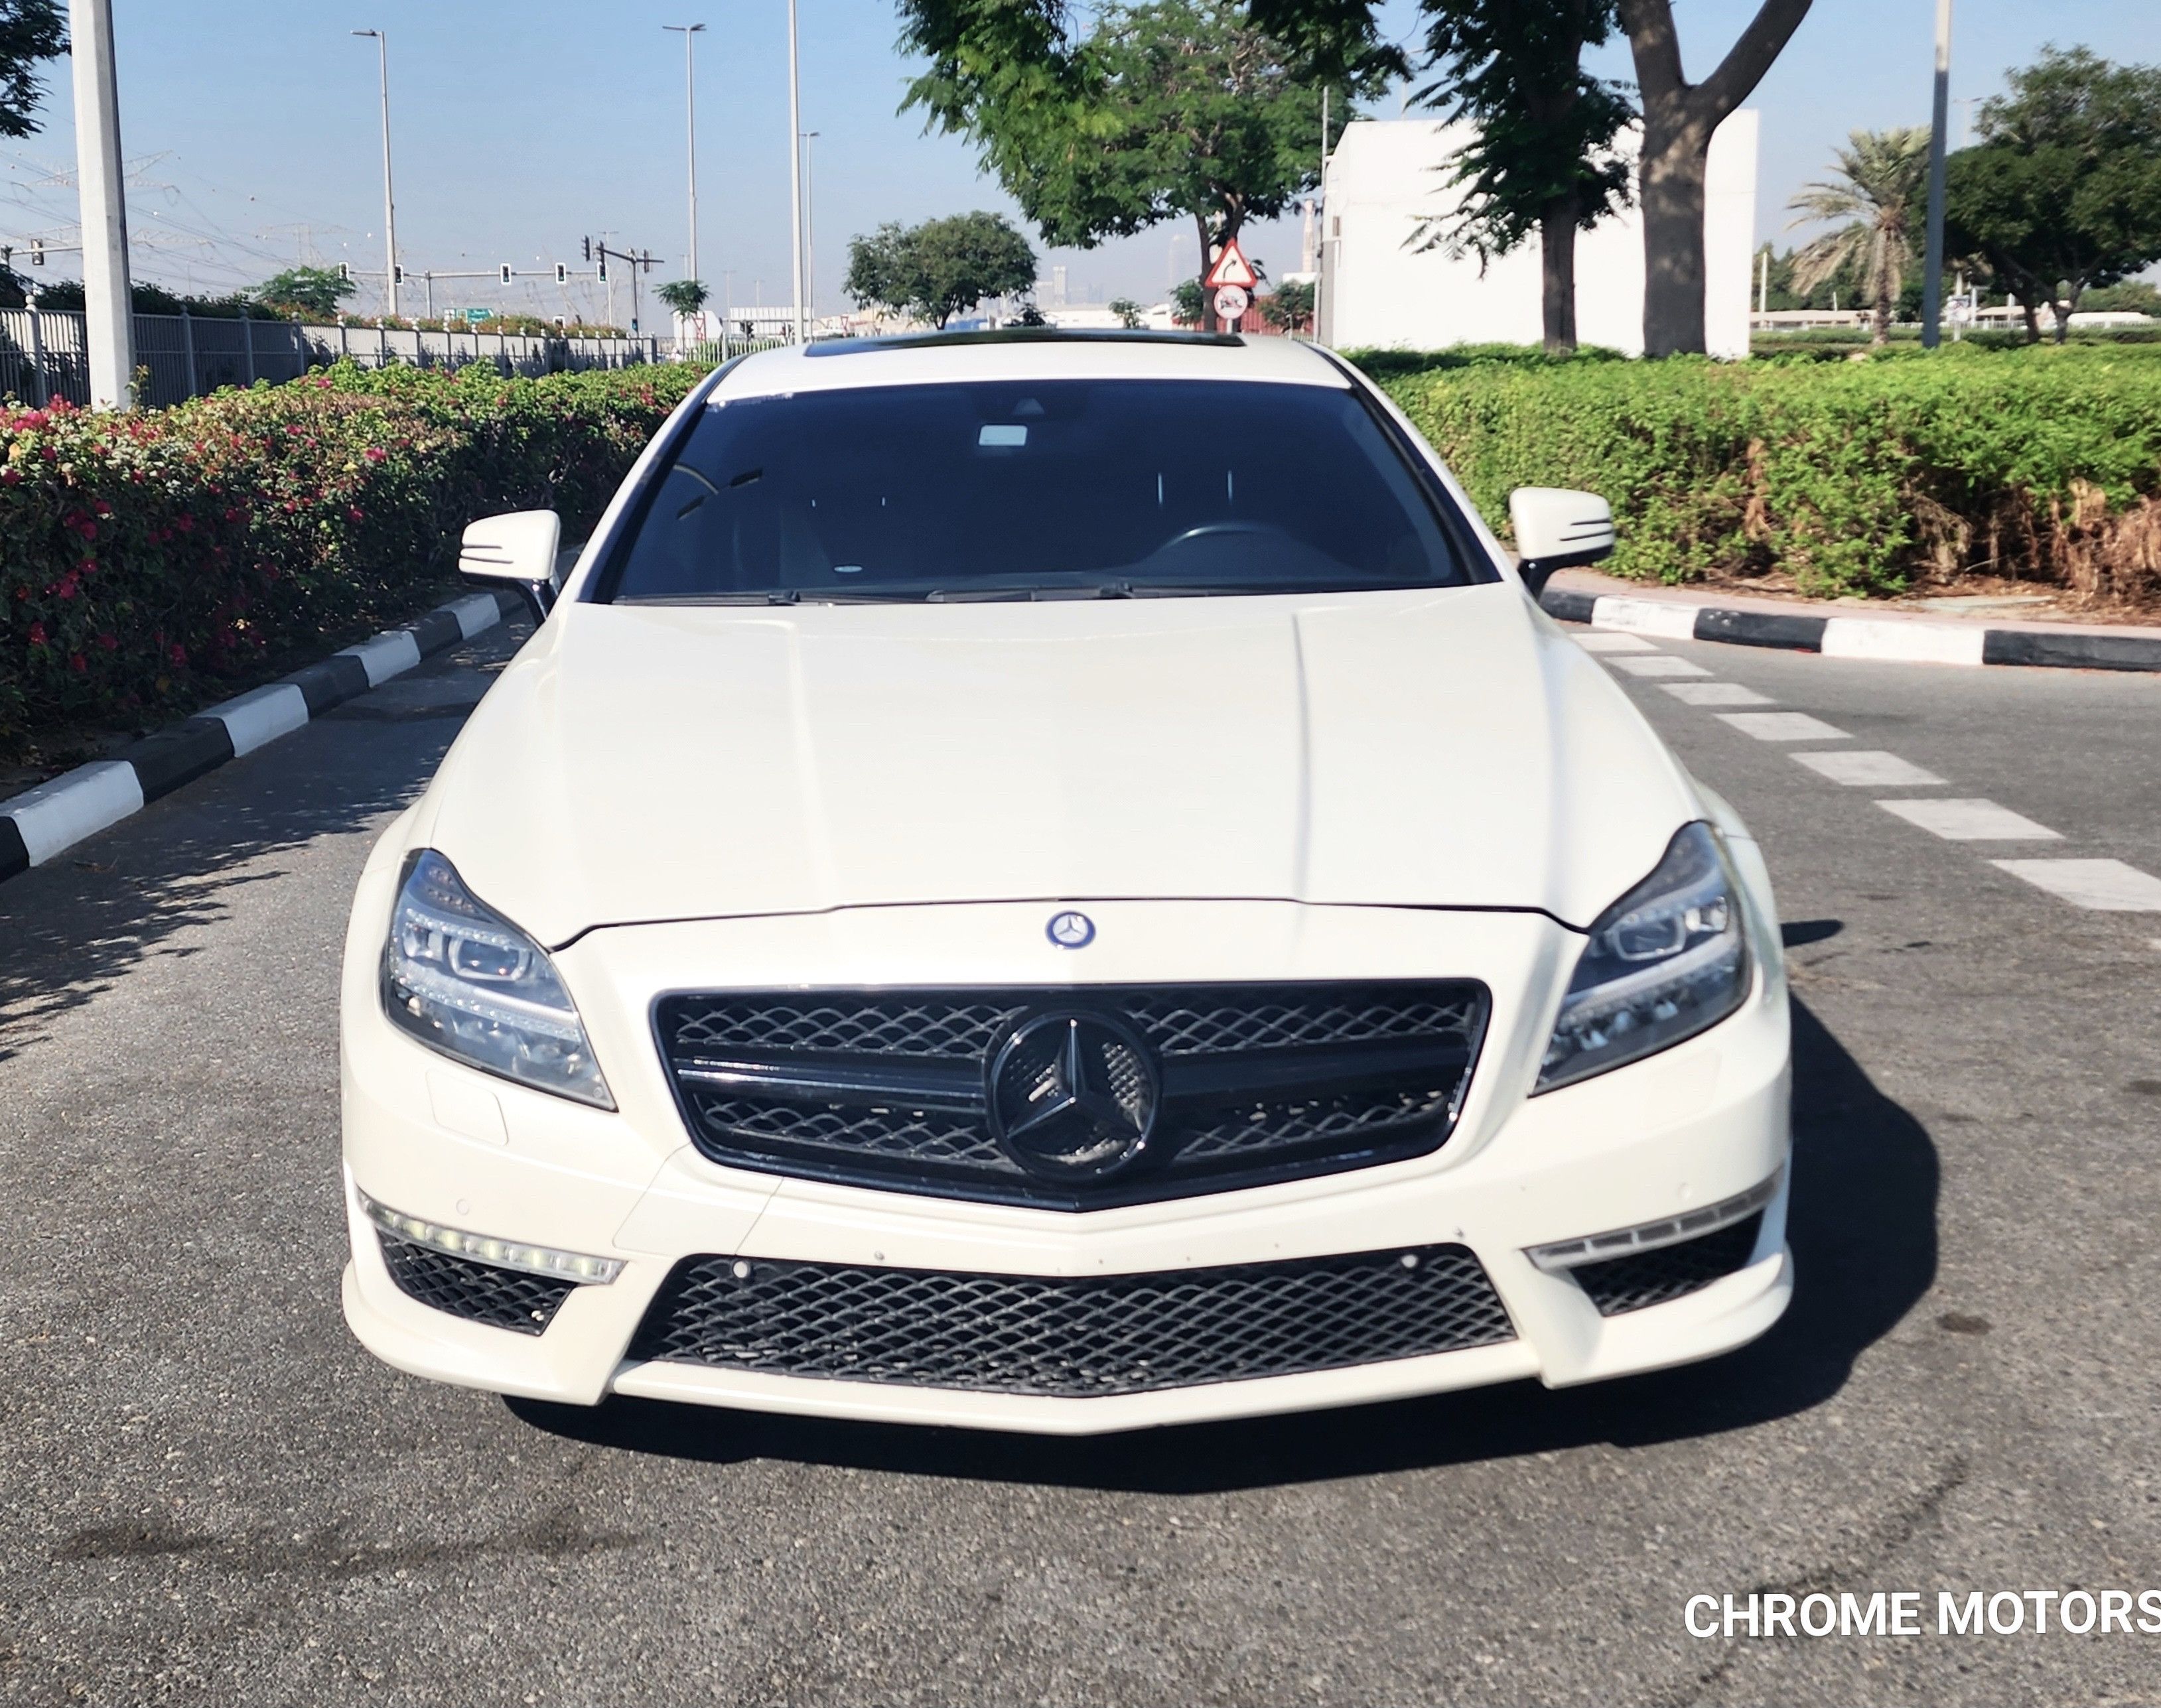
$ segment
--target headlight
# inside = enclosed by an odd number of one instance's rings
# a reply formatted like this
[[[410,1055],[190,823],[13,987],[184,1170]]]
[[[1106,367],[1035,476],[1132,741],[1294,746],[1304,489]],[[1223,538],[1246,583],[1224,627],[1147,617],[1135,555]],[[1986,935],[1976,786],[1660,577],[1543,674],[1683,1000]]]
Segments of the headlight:
[[[1655,1053],[1713,1025],[1741,1006],[1752,979],[1737,882],[1714,833],[1698,822],[1677,833],[1656,870],[1594,921],[1560,1010],[1534,1093],[1565,1085]]]
[[[430,849],[409,859],[384,950],[381,983],[385,1010],[393,1022],[435,1050],[492,1073],[607,1109],[615,1108],[575,1009],[543,947],[471,895],[448,860]]]

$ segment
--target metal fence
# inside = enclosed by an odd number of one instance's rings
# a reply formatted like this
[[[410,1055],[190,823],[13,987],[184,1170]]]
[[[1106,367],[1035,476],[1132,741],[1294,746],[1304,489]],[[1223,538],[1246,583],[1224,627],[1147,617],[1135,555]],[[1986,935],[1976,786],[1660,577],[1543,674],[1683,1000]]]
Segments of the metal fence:
[[[430,331],[346,325],[309,325],[287,321],[137,314],[134,317],[137,363],[148,377],[137,402],[157,408],[225,387],[289,380],[344,358],[366,366],[406,366],[454,370],[483,361],[506,376],[638,366],[677,356],[670,340],[653,337],[544,335],[485,331]],[[84,405],[90,400],[83,312],[0,309],[0,393],[41,403],[56,396]],[[718,341],[719,360],[752,341],[736,337]]]

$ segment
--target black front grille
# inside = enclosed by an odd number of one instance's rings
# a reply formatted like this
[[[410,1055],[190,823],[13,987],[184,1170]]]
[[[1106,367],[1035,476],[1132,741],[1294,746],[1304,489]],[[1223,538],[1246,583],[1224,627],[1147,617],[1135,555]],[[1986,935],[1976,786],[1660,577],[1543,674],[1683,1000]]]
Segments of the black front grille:
[[[1077,1210],[1172,1197],[1353,1168],[1430,1152],[1446,1140],[1475,1062],[1489,1006],[1484,987],[1470,980],[1390,983],[705,994],[665,996],[655,1006],[657,1037],[692,1137],[707,1157],[731,1165],[923,1193]],[[1143,1157],[1129,1170],[1086,1181],[1047,1176],[1002,1145],[992,1128],[987,1088],[990,1063],[1016,1026],[1045,1013],[1098,1015],[1140,1039],[1160,1082],[1160,1108]]]
[[[1698,1290],[1745,1267],[1755,1249],[1762,1221],[1761,1211],[1740,1222],[1708,1234],[1644,1251],[1575,1267],[1570,1271],[1604,1316],[1611,1316],[1670,1301]]]
[[[378,1232],[386,1267],[394,1284],[405,1294],[425,1305],[466,1320],[529,1335],[539,1335],[577,1284],[570,1280],[538,1275],[470,1259]]]
[[[701,1256],[679,1263],[648,1310],[628,1356],[796,1377],[1065,1397],[1116,1394],[1342,1368],[1500,1343],[1514,1337],[1506,1311],[1473,1254],[1461,1245],[1443,1244],[1263,1264],[1075,1279],[965,1273]]]

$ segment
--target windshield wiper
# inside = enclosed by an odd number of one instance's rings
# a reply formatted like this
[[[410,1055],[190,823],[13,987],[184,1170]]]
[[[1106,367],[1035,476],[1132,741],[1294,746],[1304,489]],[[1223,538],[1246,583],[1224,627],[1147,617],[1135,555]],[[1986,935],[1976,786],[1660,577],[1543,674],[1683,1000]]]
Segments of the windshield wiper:
[[[935,588],[924,596],[927,603],[964,602],[1020,601],[1049,602],[1134,597],[1132,584],[1122,580],[1097,584],[1069,586]]]

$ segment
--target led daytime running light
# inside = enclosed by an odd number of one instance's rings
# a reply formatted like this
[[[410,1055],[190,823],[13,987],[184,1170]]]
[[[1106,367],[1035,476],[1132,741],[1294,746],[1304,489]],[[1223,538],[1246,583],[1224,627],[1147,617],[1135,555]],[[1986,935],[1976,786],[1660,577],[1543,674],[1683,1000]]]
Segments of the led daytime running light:
[[[551,1278],[572,1280],[585,1285],[612,1284],[623,1269],[623,1260],[577,1253],[478,1234],[444,1226],[390,1208],[355,1188],[362,1211],[377,1228],[392,1238],[469,1260]]]
[[[1712,1206],[1672,1217],[1602,1233],[1529,1249],[1526,1254],[1536,1267],[1549,1274],[1559,1274],[1582,1265],[1658,1249],[1701,1237],[1739,1223],[1763,1208],[1773,1197],[1784,1174],[1783,1165],[1771,1177],[1750,1190]]]

